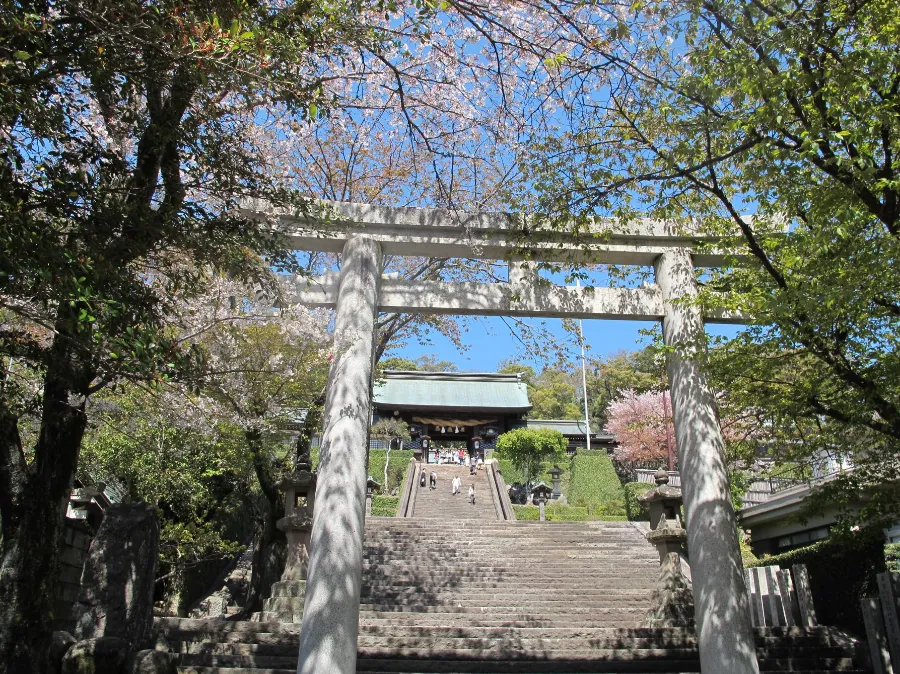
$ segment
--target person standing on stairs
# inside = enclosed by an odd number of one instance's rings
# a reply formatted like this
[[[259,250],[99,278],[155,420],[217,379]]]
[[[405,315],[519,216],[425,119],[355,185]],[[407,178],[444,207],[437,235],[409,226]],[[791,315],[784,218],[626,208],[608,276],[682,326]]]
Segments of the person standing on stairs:
[[[424,468],[423,468],[421,472],[420,479],[420,487],[425,487],[426,485],[426,472]]]
[[[452,496],[458,494],[461,488],[461,479],[458,475],[453,478],[452,483]]]
[[[476,493],[474,484],[472,484],[469,489],[468,492],[469,500],[472,505],[476,504],[475,503],[475,497]]]

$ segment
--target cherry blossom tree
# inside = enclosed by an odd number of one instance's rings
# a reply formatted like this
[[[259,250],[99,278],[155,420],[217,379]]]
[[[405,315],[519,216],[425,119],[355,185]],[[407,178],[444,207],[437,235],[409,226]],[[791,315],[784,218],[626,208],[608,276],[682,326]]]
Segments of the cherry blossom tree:
[[[678,459],[677,444],[674,426],[671,396],[668,390],[651,390],[639,393],[632,389],[626,389],[608,405],[606,410],[607,422],[603,430],[616,436],[617,446],[614,456],[617,462],[632,468],[664,465],[670,470],[676,470]],[[759,449],[774,438],[772,429],[760,424],[759,410],[747,405],[741,406],[723,392],[716,395],[720,409],[726,409],[726,414],[719,419],[728,458],[731,468],[745,470],[751,468],[756,461]]]
[[[243,610],[247,613],[257,610],[275,576],[278,553],[274,546],[278,535],[275,522],[284,514],[282,500],[276,483],[280,473],[290,469],[291,452],[273,452],[288,425],[294,425],[303,413],[315,418],[327,376],[331,341],[328,331],[329,312],[310,310],[300,306],[273,307],[273,302],[245,285],[216,277],[202,296],[184,304],[176,320],[184,341],[189,341],[203,353],[206,367],[193,393],[182,390],[182,394],[211,425],[231,427],[239,433],[249,454],[263,502],[257,521],[249,591]]]
[[[616,461],[629,466],[643,467],[664,465],[674,471],[677,459],[677,453],[670,395],[668,391],[648,391],[640,394],[628,388],[609,404],[606,412],[608,420],[604,431],[615,435],[617,443],[614,455]]]

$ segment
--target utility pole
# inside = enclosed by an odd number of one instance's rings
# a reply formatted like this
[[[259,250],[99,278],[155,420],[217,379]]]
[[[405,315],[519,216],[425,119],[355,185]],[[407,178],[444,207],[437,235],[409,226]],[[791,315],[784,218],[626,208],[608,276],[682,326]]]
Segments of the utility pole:
[[[591,448],[590,428],[588,406],[588,395],[586,381],[586,362],[583,331],[583,322],[580,318],[578,321],[579,331],[579,339],[581,350],[582,380],[583,384],[584,416],[586,435],[586,448],[589,452]],[[580,280],[576,279],[577,288],[580,288]]]

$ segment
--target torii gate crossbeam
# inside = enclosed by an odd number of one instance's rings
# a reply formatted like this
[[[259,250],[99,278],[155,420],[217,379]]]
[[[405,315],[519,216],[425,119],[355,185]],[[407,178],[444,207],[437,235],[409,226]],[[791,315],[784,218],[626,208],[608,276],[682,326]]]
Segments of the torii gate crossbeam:
[[[318,287],[301,288],[297,299],[312,304],[336,307],[335,349],[324,413],[325,423],[310,547],[309,568],[297,671],[304,674],[354,674],[356,662],[363,541],[366,439],[370,419],[375,317],[379,309],[416,312],[540,315],[662,320],[665,343],[671,348],[668,364],[675,430],[679,449],[701,668],[709,674],[759,674],[721,434],[714,399],[699,361],[705,346],[703,316],[694,304],[679,301],[697,296],[694,267],[721,264],[723,254],[709,250],[715,239],[704,237],[697,224],[646,220],[624,228],[609,220],[583,224],[567,235],[516,216],[478,213],[461,215],[439,210],[382,208],[351,204],[327,204],[331,222],[283,216],[279,225],[299,250],[342,251],[341,277],[324,279]],[[532,260],[654,265],[657,287],[637,289],[602,289],[591,298],[567,288],[548,288],[539,283],[530,264],[511,263],[509,284],[447,284],[427,286],[381,278],[382,254],[495,259],[509,259],[523,254]],[[740,322],[735,317],[719,316],[721,322]]]

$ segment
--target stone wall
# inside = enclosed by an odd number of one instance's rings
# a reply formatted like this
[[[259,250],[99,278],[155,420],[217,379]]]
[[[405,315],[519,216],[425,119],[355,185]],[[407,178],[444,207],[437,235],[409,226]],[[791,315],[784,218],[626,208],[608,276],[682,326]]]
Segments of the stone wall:
[[[55,605],[54,629],[63,631],[72,632],[74,628],[74,621],[72,615],[72,607],[78,596],[84,563],[93,535],[93,531],[85,522],[67,519],[64,525],[61,544],[61,551],[59,575],[59,583]]]

